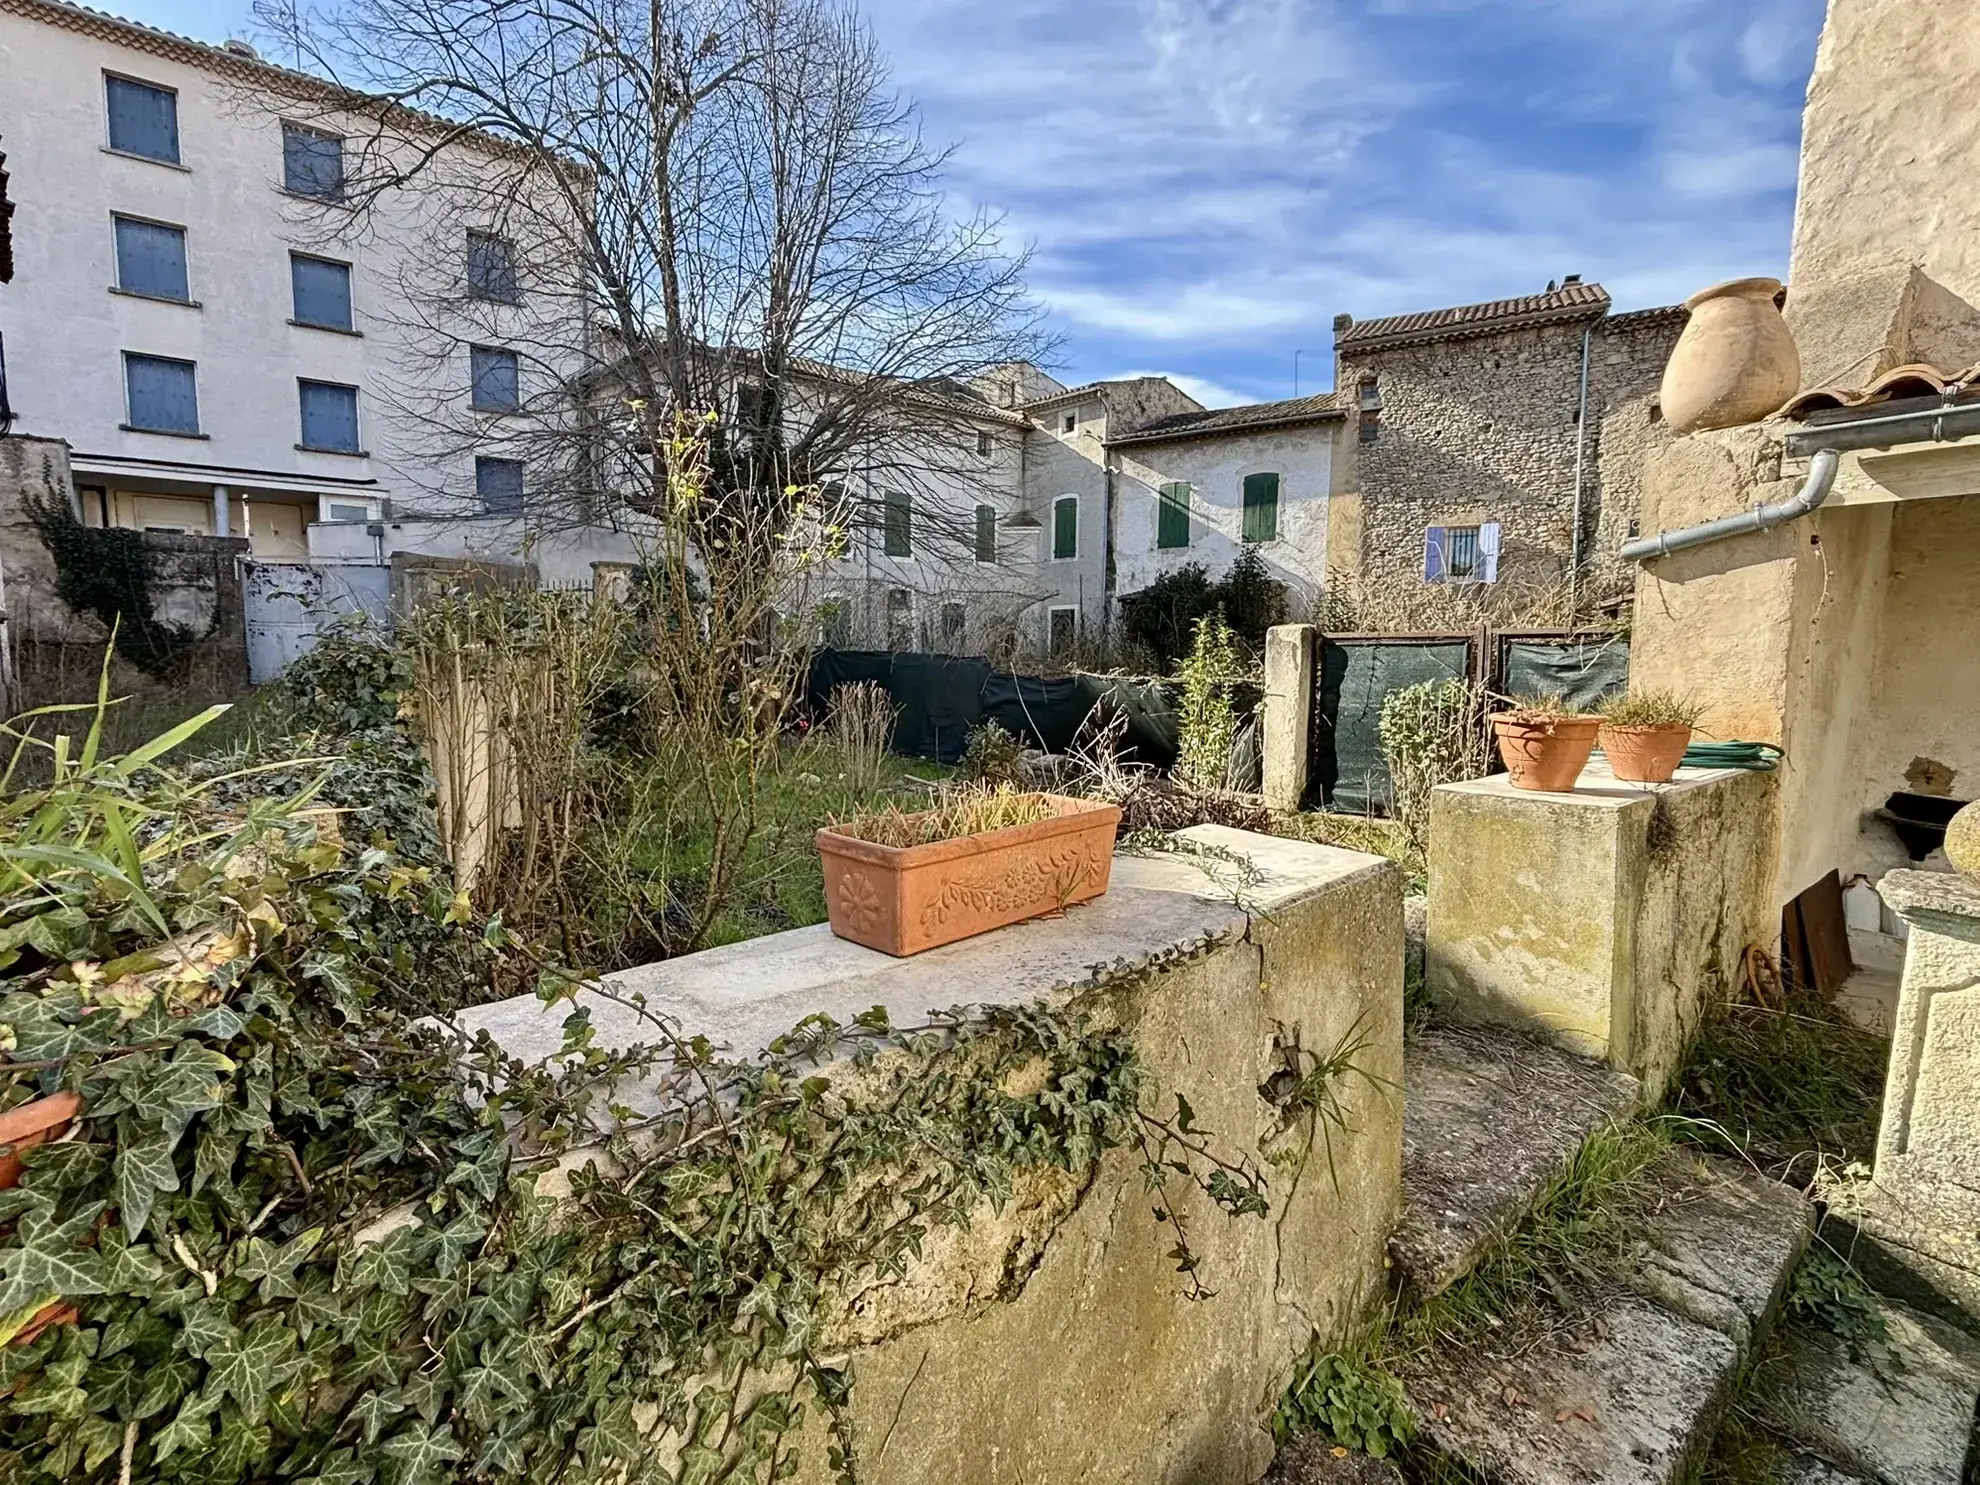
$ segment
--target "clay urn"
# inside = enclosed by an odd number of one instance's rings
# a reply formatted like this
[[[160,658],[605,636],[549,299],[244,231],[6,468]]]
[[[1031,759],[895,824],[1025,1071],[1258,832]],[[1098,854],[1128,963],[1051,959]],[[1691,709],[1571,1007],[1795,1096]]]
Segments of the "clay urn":
[[[1980,878],[1980,800],[1966,805],[1953,816],[1946,829],[1943,848],[1948,859],[1955,869],[1971,877]]]
[[[1773,278],[1745,278],[1718,284],[1691,297],[1685,304],[1690,316],[1664,372],[1659,399],[1665,420],[1675,434],[1753,423],[1779,410],[1800,389],[1801,369],[1797,347],[1775,301],[1783,286]]]

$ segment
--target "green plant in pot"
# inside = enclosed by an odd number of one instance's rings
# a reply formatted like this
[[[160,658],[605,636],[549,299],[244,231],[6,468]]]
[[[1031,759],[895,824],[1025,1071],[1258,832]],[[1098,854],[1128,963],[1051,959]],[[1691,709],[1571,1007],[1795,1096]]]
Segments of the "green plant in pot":
[[[1493,732],[1513,788],[1543,792],[1570,792],[1593,750],[1600,717],[1572,710],[1560,696],[1514,697],[1511,707],[1492,716]]]
[[[1689,744],[1703,707],[1670,691],[1634,691],[1605,701],[1600,710],[1600,743],[1616,777],[1627,782],[1662,783],[1671,780]]]

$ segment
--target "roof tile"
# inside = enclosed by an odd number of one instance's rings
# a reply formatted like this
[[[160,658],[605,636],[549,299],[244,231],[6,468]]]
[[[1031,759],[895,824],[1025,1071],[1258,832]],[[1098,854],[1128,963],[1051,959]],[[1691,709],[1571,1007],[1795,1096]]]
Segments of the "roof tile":
[[[1164,416],[1107,440],[1110,445],[1162,441],[1265,430],[1270,428],[1332,420],[1343,415],[1351,399],[1336,391],[1296,399]]]
[[[1546,293],[1398,315],[1340,325],[1336,333],[1336,351],[1374,349],[1493,333],[1515,328],[1594,317],[1605,314],[1612,300],[1601,284],[1570,283]]]

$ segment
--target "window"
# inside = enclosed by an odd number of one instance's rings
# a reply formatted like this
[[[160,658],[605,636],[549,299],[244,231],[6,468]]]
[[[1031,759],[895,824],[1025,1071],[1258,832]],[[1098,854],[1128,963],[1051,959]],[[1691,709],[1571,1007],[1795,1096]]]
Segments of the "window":
[[[1244,477],[1242,488],[1242,539],[1246,542],[1268,542],[1276,539],[1279,489],[1279,475],[1275,473],[1255,473]]]
[[[348,264],[301,254],[291,253],[293,318],[300,325],[348,331],[354,329],[351,296],[351,270]]]
[[[180,164],[175,92],[125,78],[105,74],[109,148],[113,150],[171,164]]]
[[[1049,653],[1054,656],[1062,656],[1071,650],[1077,640],[1077,623],[1078,611],[1074,606],[1049,608],[1047,616],[1047,640]]]
[[[1062,415],[1061,423],[1062,433],[1069,434],[1076,432],[1078,424],[1077,412],[1067,412]]]
[[[1052,555],[1054,560],[1072,559],[1078,555],[1078,496],[1066,495],[1057,498],[1053,503],[1053,534]]]
[[[340,523],[364,523],[372,519],[368,505],[332,501],[327,503],[326,517],[329,522]]]
[[[115,234],[117,286],[123,292],[185,303],[190,303],[184,230],[178,227],[120,216],[113,218]]]
[[[301,447],[307,450],[354,454],[360,452],[357,389],[349,386],[300,379]]]
[[[979,504],[975,507],[974,556],[977,563],[994,564],[997,560],[997,542],[996,513],[994,507],[988,504]]]
[[[908,650],[913,648],[913,614],[911,594],[906,589],[894,588],[887,591],[886,605],[887,642],[891,650]]]
[[[282,126],[283,150],[283,183],[286,190],[297,194],[329,200],[341,200],[344,186],[343,140],[335,135],[285,122]]]
[[[912,556],[912,511],[910,495],[906,492],[883,491],[883,550],[886,556],[907,558]]]
[[[506,239],[490,233],[469,230],[467,234],[467,278],[469,293],[474,297],[509,304],[520,303],[519,277],[513,244]]]
[[[513,350],[473,345],[470,349],[472,379],[471,406],[479,411],[514,412],[520,409],[518,356]]]
[[[1428,528],[1426,535],[1425,581],[1472,582],[1496,582],[1500,542],[1500,523],[1483,522],[1475,525]]]
[[[1187,548],[1190,543],[1190,513],[1191,485],[1185,482],[1163,483],[1158,492],[1157,549]]]
[[[964,647],[967,619],[965,604],[950,600],[941,605],[940,615],[943,649],[951,653],[959,652]]]
[[[199,430],[195,369],[193,362],[126,352],[125,357],[128,427],[140,431],[197,435]]]
[[[987,430],[978,430],[976,436],[976,449],[979,457],[989,457],[992,452],[992,436]]]
[[[484,511],[493,514],[513,515],[522,513],[524,506],[524,463],[518,460],[478,456],[475,461],[476,492]]]

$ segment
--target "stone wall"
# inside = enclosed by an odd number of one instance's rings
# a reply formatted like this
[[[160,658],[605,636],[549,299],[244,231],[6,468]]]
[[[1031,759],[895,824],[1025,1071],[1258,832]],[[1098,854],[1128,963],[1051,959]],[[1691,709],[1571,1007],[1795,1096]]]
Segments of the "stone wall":
[[[1423,586],[1425,535],[1428,527],[1500,522],[1502,546],[1497,592],[1473,584],[1466,595],[1475,606],[1518,604],[1563,585],[1575,545],[1574,508],[1582,338],[1590,323],[1589,435],[1582,449],[1582,548],[1591,596],[1599,600],[1627,589],[1616,554],[1640,518],[1640,469],[1646,453],[1666,441],[1655,407],[1658,382],[1682,324],[1681,312],[1650,310],[1598,320],[1518,328],[1466,338],[1344,352],[1337,357],[1336,386],[1351,390],[1373,375],[1383,404],[1371,438],[1365,425],[1350,437],[1360,526],[1357,559],[1341,553],[1333,565],[1350,582],[1404,589]]]
[[[0,573],[4,573],[7,641],[16,686],[9,710],[94,697],[110,635],[94,617],[76,613],[58,596],[55,564],[29,512],[30,500],[72,500],[68,444],[59,440],[11,437],[0,440]],[[120,695],[159,693],[234,694],[247,685],[245,634],[240,562],[248,553],[248,541],[144,532],[154,616],[200,637],[184,674],[166,681],[119,661],[113,668],[113,690]]]
[[[1235,894],[1180,857],[1118,858],[1108,894],[1067,912],[897,961],[837,939],[820,925],[614,975],[615,987],[738,1053],[764,1045],[814,1011],[844,1019],[879,1004],[902,1026],[959,1001],[1073,1006],[1129,1033],[1166,1106],[1181,1092],[1219,1142],[1268,1163],[1272,1211],[1266,1218],[1228,1218],[1193,1191],[1175,1191],[1211,1299],[1186,1299],[1176,1271],[1172,1230],[1151,1218],[1138,1151],[1116,1149],[1087,1171],[1027,1178],[1002,1212],[981,1208],[964,1231],[938,1233],[905,1276],[864,1275],[828,1327],[825,1345],[849,1357],[858,1476],[874,1485],[1078,1480],[1085,1485],[1251,1485],[1273,1454],[1267,1420],[1309,1338],[1345,1338],[1384,1297],[1384,1246],[1399,1214],[1401,1145],[1401,915],[1398,871],[1374,857],[1203,826],[1190,835],[1249,857],[1262,874]],[[1357,1074],[1337,1083],[1348,1117],[1328,1141],[1266,1099],[1266,1087],[1294,1045],[1320,1057],[1354,1044]],[[525,998],[463,1012],[457,1019],[530,1062],[556,1052],[568,1008]],[[622,1004],[591,1003],[601,1048],[652,1038]],[[825,1481],[823,1440],[812,1437],[798,1479]]]

